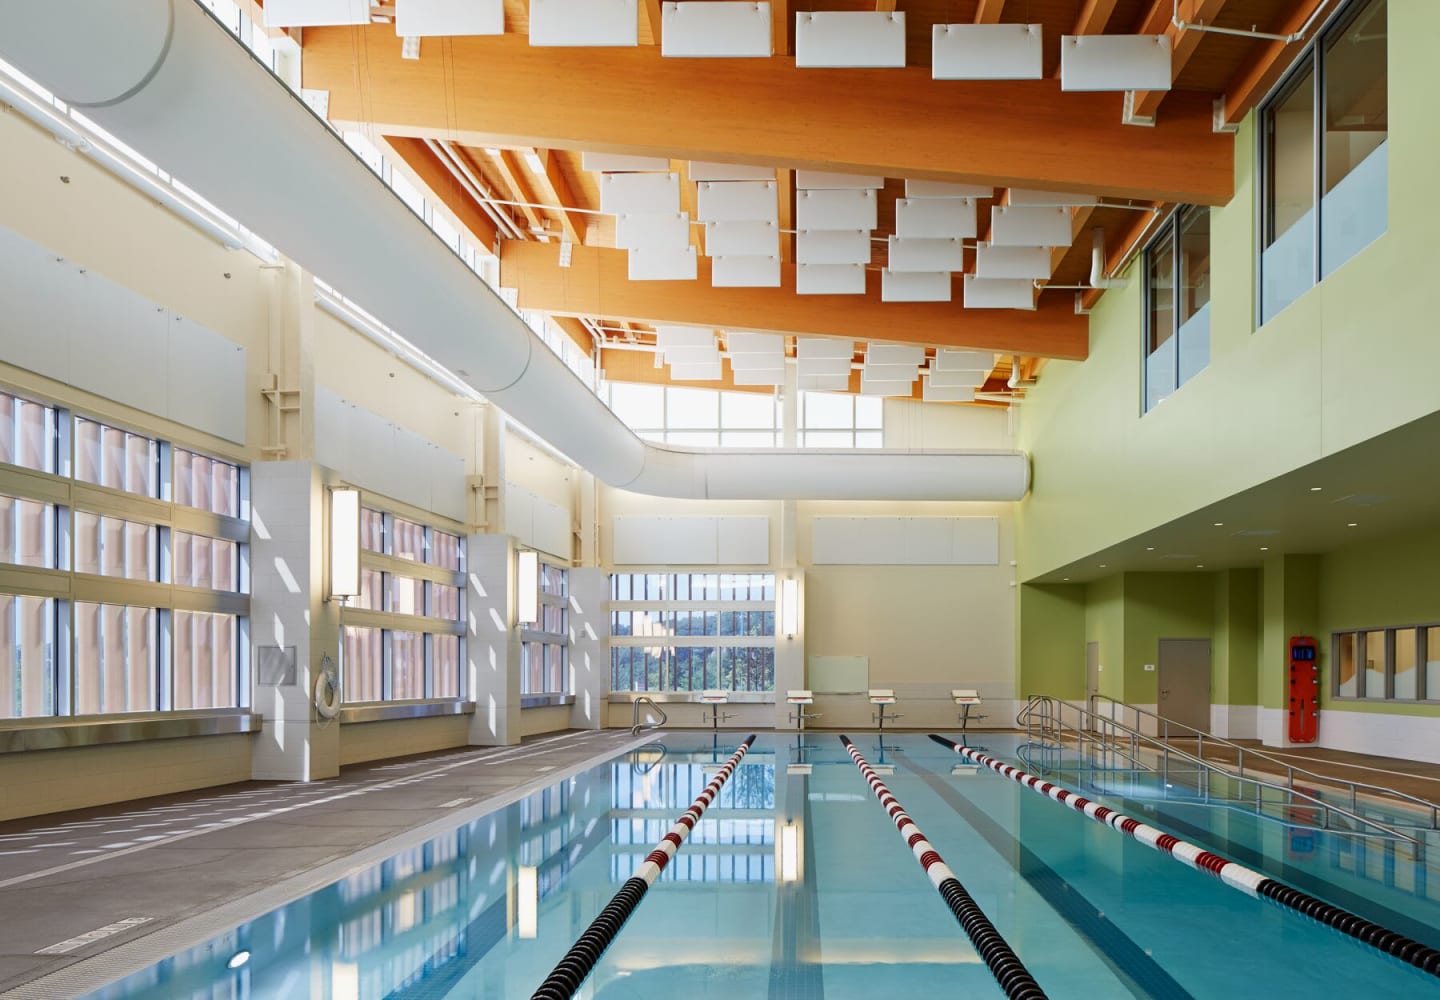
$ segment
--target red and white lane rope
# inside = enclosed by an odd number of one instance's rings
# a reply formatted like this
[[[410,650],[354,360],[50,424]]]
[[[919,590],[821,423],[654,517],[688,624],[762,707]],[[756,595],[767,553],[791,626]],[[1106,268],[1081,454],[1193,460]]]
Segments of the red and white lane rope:
[[[981,765],[1185,864],[1218,877],[1222,882],[1252,897],[1267,899],[1300,913],[1440,978],[1440,951],[1314,897],[1227,858],[1176,837],[1037,776],[938,735],[930,734],[932,740]]]
[[[659,877],[748,751],[755,738],[753,733],[737,749],[686,811],[589,926],[532,996],[532,1000],[559,1000],[573,996],[589,975],[651,886]]]
[[[942,896],[991,972],[1010,1000],[1046,1000],[1046,995],[1016,955],[886,786],[848,737],[841,735],[841,740],[872,790],[932,883]]]

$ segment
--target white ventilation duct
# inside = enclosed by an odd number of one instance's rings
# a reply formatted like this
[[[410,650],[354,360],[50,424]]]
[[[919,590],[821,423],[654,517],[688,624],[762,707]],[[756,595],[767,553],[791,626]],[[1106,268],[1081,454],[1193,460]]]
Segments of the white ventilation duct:
[[[651,446],[635,436],[537,339],[520,319],[394,196],[364,164],[278,80],[262,70],[234,37],[192,0],[128,0],[124,2],[51,1],[8,5],[0,49],[3,58],[151,159],[402,335],[561,451],[616,488],[669,497],[743,499],[1017,500],[1028,489],[1028,457],[1018,451],[916,452],[788,450],[697,452]]]
[[[1106,257],[1105,250],[1105,233],[1103,227],[1093,227],[1092,232],[1092,254],[1090,278],[1090,287],[1096,289],[1115,289],[1124,288],[1128,282],[1124,279],[1105,276]]]

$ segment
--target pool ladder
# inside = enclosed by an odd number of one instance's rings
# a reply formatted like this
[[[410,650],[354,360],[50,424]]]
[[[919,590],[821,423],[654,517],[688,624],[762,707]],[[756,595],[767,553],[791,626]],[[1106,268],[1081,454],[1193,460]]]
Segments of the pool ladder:
[[[653,730],[664,726],[668,721],[668,716],[660,706],[652,699],[648,697],[642,696],[635,699],[633,703],[632,725],[631,730],[633,735],[637,735],[643,730]],[[642,722],[641,715],[642,707],[654,710],[659,716],[659,721],[651,724],[648,719]]]

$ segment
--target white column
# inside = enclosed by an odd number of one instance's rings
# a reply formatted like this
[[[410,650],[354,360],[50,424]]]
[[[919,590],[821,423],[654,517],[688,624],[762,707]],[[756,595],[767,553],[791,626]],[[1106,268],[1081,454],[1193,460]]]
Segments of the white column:
[[[515,616],[515,549],[512,537],[501,534],[481,534],[467,536],[467,633],[466,648],[469,692],[478,706],[470,724],[469,741],[471,745],[508,745],[520,743],[520,641]]]
[[[601,568],[572,568],[569,572],[570,608],[570,662],[571,690],[576,700],[571,710],[570,727],[577,729],[599,729],[604,727],[606,702],[610,682],[609,625],[610,587],[609,575]]]

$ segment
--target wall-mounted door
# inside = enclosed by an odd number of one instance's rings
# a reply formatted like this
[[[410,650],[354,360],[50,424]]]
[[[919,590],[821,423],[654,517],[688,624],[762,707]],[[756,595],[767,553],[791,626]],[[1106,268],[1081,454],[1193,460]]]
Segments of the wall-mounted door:
[[[1159,692],[1157,712],[1162,717],[1204,732],[1210,731],[1211,671],[1211,642],[1207,639],[1160,639],[1158,655],[1158,684]]]

